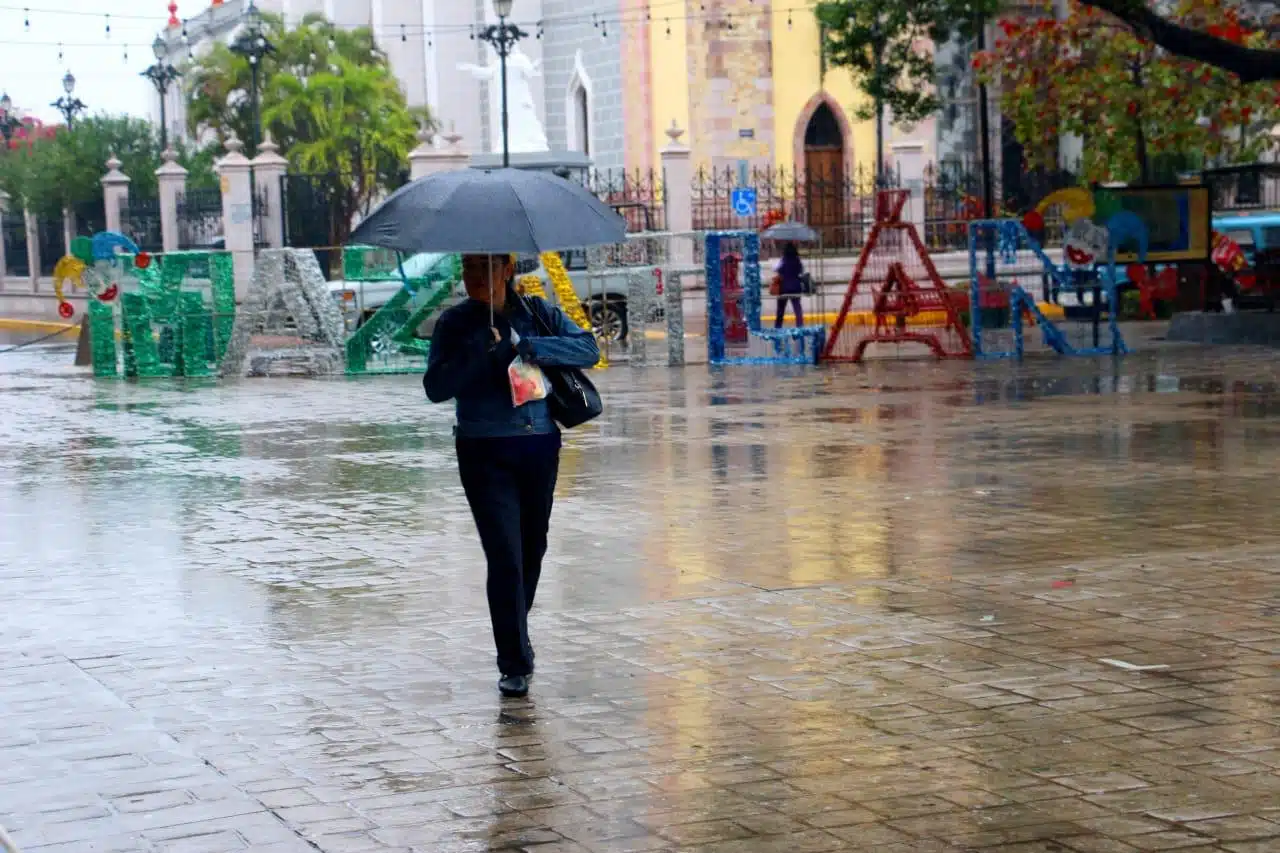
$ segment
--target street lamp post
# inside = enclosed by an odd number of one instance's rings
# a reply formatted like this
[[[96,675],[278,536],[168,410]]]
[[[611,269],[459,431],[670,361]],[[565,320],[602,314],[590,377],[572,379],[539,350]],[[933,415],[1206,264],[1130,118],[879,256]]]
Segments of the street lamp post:
[[[160,121],[161,147],[162,151],[168,150],[168,137],[166,103],[168,90],[171,84],[181,77],[181,72],[165,60],[168,53],[168,46],[163,36],[157,36],[152,46],[157,62],[140,73],[151,82],[159,94],[160,106]]]
[[[246,12],[246,27],[230,48],[232,52],[245,58],[250,65],[251,77],[251,92],[252,124],[251,155],[256,152],[261,139],[261,123],[259,90],[260,84],[260,69],[262,58],[275,51],[275,47],[266,37],[263,31],[261,13],[251,0]]]
[[[75,117],[87,109],[87,105],[78,98],[73,96],[76,80],[73,74],[68,70],[62,81],[65,95],[50,105],[60,111],[64,117],[68,130],[72,130]]]
[[[7,150],[15,131],[22,127],[22,122],[13,116],[12,112],[13,106],[12,100],[7,92],[0,96],[0,133],[3,137]]]
[[[500,63],[502,148],[504,169],[510,165],[509,142],[508,86],[507,81],[507,58],[516,44],[528,34],[515,25],[506,22],[512,12],[513,0],[493,0],[493,9],[500,23],[488,26],[479,35],[481,40],[491,45],[499,55]]]

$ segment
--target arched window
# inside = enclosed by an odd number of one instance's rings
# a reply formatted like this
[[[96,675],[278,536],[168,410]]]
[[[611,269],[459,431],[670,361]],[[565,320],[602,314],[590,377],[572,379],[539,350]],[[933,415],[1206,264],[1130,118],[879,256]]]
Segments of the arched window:
[[[589,156],[598,147],[592,143],[596,130],[593,120],[593,84],[583,62],[582,51],[577,51],[573,69],[565,95],[565,103],[566,145],[570,150],[579,151]]]
[[[591,132],[590,100],[589,94],[580,84],[574,93],[575,121],[575,134],[576,138],[572,140],[572,148],[588,155],[592,154],[590,140]]]

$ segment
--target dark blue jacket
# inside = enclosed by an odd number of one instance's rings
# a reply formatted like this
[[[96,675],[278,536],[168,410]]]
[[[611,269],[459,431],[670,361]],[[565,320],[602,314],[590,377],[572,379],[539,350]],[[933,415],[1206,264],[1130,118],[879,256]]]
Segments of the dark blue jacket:
[[[804,290],[802,279],[805,267],[798,256],[784,256],[777,271],[781,278],[780,294],[801,294]]]
[[[554,433],[558,431],[545,400],[531,402],[516,408],[512,403],[507,368],[518,353],[525,361],[542,366],[591,367],[599,360],[599,350],[593,334],[576,326],[562,311],[537,298],[519,298],[509,291],[506,310],[493,318],[502,338],[495,344],[491,330],[488,304],[469,299],[443,312],[436,325],[429,352],[428,366],[422,382],[428,398],[435,403],[456,399],[457,436],[471,438],[485,438]],[[531,306],[555,336],[540,336],[540,330],[525,305]],[[511,345],[511,327],[518,333],[519,344]]]

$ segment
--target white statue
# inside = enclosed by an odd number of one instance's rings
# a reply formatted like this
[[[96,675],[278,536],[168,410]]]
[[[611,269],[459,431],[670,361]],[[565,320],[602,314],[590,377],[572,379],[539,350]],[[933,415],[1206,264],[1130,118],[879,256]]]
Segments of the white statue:
[[[541,75],[539,63],[532,60],[516,46],[507,59],[509,142],[508,150],[512,153],[539,153],[547,151],[549,147],[543,126],[538,118],[531,81]],[[494,116],[500,116],[501,98],[498,60],[494,59],[487,65],[481,66],[469,63],[458,64],[458,69],[489,85],[491,110]],[[500,117],[492,123],[494,129],[491,153],[502,153]]]

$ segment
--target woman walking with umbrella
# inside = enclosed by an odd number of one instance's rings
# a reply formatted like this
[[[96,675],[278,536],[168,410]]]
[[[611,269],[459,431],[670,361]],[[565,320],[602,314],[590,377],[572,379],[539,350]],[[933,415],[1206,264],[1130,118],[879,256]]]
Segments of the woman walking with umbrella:
[[[456,402],[455,442],[460,476],[487,561],[486,589],[496,651],[500,693],[509,697],[526,696],[535,664],[528,626],[546,549],[561,443],[560,425],[572,427],[600,413],[598,395],[577,369],[593,366],[600,357],[594,336],[541,299],[524,298],[515,293],[512,253],[532,253],[625,240],[625,223],[582,187],[555,177],[534,172],[465,170],[416,181],[395,194],[358,227],[351,240],[407,251],[462,251],[462,278],[469,299],[445,311],[436,323],[423,384],[428,398],[434,403]]]
[[[804,325],[804,320],[801,296],[806,292],[806,272],[796,244],[800,242],[817,242],[818,234],[808,226],[797,222],[780,222],[765,230],[760,236],[765,239],[784,242],[782,257],[775,266],[775,278],[770,290],[777,298],[775,328],[782,328],[787,302],[791,302],[797,328]]]

